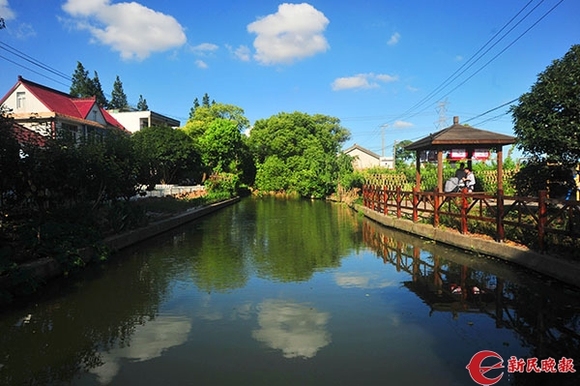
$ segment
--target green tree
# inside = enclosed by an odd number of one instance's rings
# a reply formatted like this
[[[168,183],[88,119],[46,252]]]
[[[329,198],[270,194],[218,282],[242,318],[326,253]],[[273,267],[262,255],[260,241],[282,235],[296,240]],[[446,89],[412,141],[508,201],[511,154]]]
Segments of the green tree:
[[[115,81],[113,85],[113,89],[111,95],[112,97],[108,108],[121,111],[129,111],[129,106],[126,95],[123,89],[123,85],[118,75],[117,74]]]
[[[210,167],[215,171],[222,171],[230,173],[237,173],[240,162],[240,150],[242,146],[242,136],[235,122],[235,121],[223,118],[219,118],[212,121],[199,141],[202,158],[205,164]]]
[[[395,164],[396,168],[405,168],[409,161],[414,160],[415,156],[415,152],[411,151],[405,150],[405,146],[410,144],[414,141],[408,140],[403,140],[396,143],[395,148],[395,155],[394,153],[395,160]]]
[[[542,160],[547,160],[569,165],[578,164],[580,157],[580,45],[574,45],[561,59],[553,61],[543,72],[538,75],[538,79],[529,92],[522,95],[519,99],[518,104],[510,108],[513,117],[514,131],[517,136],[518,147],[528,154]]]
[[[78,61],[75,71],[72,76],[72,80],[70,89],[69,93],[72,97],[79,98],[88,97],[94,95],[94,85],[92,81],[88,75],[88,71],[84,67],[82,63]]]
[[[149,109],[146,99],[145,100],[141,94],[139,97],[139,100],[137,106],[137,110],[142,111],[148,111]]]
[[[193,102],[193,106],[190,109],[189,115],[188,119],[192,119],[194,118],[196,109],[200,107],[200,105],[197,97],[196,97]]]
[[[210,106],[210,99],[208,94],[206,93],[205,93],[202,99],[202,106],[205,107],[209,108]]]
[[[342,145],[349,137],[349,131],[341,126],[338,118],[318,114],[313,115],[297,112],[292,113],[282,113],[256,122],[250,133],[249,144],[254,155],[257,169],[256,180],[256,187],[261,190],[287,190],[297,192],[304,196],[322,197],[331,193],[335,190],[338,178],[339,168],[338,154]],[[289,175],[280,176],[274,173],[289,170]],[[266,162],[273,155],[276,159]],[[281,163],[286,164],[285,168],[279,167]],[[279,183],[283,177],[285,181],[284,184]]]
[[[135,151],[140,164],[139,181],[143,184],[150,186],[158,183],[177,183],[183,178],[187,178],[194,177],[199,171],[200,162],[199,156],[194,147],[190,138],[181,130],[175,130],[169,127],[153,127],[144,128],[133,134],[132,139]]]
[[[241,132],[249,128],[249,121],[244,115],[244,110],[237,106],[229,104],[215,103],[208,106],[203,105],[196,108],[194,113],[194,117],[188,120],[183,129],[194,141],[198,140],[213,121],[219,119],[225,119],[234,122],[238,131]]]
[[[10,200],[10,195],[4,193],[14,189],[14,185],[17,181],[17,173],[19,165],[19,154],[20,148],[17,140],[14,134],[13,127],[13,120],[8,117],[4,108],[0,105],[0,210],[6,208],[6,200]]]
[[[107,99],[104,94],[98,75],[96,71],[95,70],[93,79],[91,81],[92,86],[91,87],[91,95],[87,95],[90,96],[95,96],[96,99],[96,103],[100,106],[104,108],[108,108],[108,103]]]

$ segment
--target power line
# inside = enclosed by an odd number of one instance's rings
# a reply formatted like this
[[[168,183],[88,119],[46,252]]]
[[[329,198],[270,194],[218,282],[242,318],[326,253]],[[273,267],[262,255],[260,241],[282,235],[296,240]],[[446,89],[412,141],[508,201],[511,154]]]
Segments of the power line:
[[[36,59],[3,42],[0,41],[0,48],[28,62],[64,79],[70,81],[71,77],[68,75],[43,63]]]
[[[447,96],[455,90],[464,84],[472,78],[508,49],[519,40],[542,20],[558,6],[565,0],[561,0],[556,4],[534,23],[522,33],[514,40],[502,50],[487,62],[475,72],[445,95],[444,97]]]
[[[524,20],[546,0],[541,0],[541,2],[534,7],[495,43],[472,63],[465,70],[461,71],[467,63],[486,47],[494,38],[498,36],[499,31],[462,66],[443,82],[433,91],[401,115],[399,119],[412,117],[424,112],[427,108],[412,114],[412,112],[422,106],[440,91],[448,87],[449,85],[470,68],[510,33]],[[528,32],[560,5],[565,0],[561,0],[552,7],[539,18],[530,26],[513,40],[497,54],[467,78],[456,86],[446,94],[441,97],[444,98],[448,96],[471,79],[518,41]],[[500,33],[529,6],[533,0],[531,0],[507,23],[501,28]],[[504,106],[500,106],[491,110],[493,111]],[[478,115],[481,116],[488,113],[488,112]],[[508,103],[516,101],[516,99]],[[457,74],[460,70],[461,72]]]
[[[513,27],[507,32],[495,43],[476,59],[473,59],[487,46],[508,26],[535,0],[531,0],[519,11],[493,36],[480,48],[464,63],[438,86],[426,96],[414,105],[403,114],[404,116],[411,113],[414,110],[420,107],[426,103],[447,87],[470,68],[502,40],[518,25],[529,16],[531,12],[535,10],[544,0],[543,0],[527,14]],[[469,63],[473,61],[473,63]]]
[[[42,73],[25,66],[12,60],[0,55],[0,59],[3,59],[7,61],[25,69],[48,79],[52,81],[60,84],[64,86],[69,87],[70,85],[65,84]]]
[[[519,98],[516,98],[503,104],[493,108],[486,111],[485,112],[463,121],[463,123],[466,123],[471,121],[488,114],[499,109],[517,101],[518,101]]]

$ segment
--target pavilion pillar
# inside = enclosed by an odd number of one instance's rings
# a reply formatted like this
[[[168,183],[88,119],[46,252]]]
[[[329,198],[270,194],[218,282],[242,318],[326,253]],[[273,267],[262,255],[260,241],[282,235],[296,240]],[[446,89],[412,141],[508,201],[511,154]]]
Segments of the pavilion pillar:
[[[418,149],[416,152],[416,170],[415,183],[415,187],[416,191],[420,191],[421,174],[420,173],[421,162],[420,161],[420,152]]]
[[[443,151],[440,150],[442,149],[438,149],[437,152],[437,170],[438,176],[437,191],[438,193],[443,192]]]
[[[503,192],[503,146],[499,145],[496,150],[497,156],[497,190],[501,192]]]

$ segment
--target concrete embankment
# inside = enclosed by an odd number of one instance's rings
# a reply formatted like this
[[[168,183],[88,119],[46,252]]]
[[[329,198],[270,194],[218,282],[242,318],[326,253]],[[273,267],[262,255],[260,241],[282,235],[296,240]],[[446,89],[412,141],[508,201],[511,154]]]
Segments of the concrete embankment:
[[[109,237],[104,240],[104,244],[112,251],[117,251],[155,236],[180,226],[230,205],[240,201],[239,197],[193,209],[172,217],[152,223],[145,227]],[[35,283],[44,283],[50,280],[61,276],[65,273],[61,264],[53,258],[47,257],[29,263],[23,264],[19,267],[20,274],[28,278]],[[85,265],[95,259],[95,251],[90,248],[86,248],[78,252]],[[0,290],[5,289],[9,291],[12,286],[9,283],[8,277],[4,277],[0,282]]]
[[[172,217],[150,224],[149,226],[106,238],[104,242],[111,250],[116,251],[150,238],[194,220],[239,201],[239,197],[198,208],[193,209]]]
[[[466,250],[484,255],[501,259],[521,266],[573,286],[580,287],[580,263],[557,257],[532,251],[526,248],[507,244],[450,231],[440,228],[436,228],[431,225],[418,223],[403,219],[399,219],[382,214],[360,205],[355,205],[354,209],[369,218],[385,226]]]

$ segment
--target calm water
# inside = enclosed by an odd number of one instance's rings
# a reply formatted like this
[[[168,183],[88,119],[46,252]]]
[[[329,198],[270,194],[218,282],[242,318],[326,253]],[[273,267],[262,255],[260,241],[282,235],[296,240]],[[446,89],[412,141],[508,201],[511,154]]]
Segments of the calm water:
[[[32,305],[0,313],[0,385],[41,384],[108,385],[475,385],[465,367],[479,350],[493,350],[504,358],[572,358],[580,374],[580,294],[499,262],[467,254],[381,227],[338,205],[321,202],[244,199],[240,203],[123,252],[104,265],[89,268],[79,278],[50,286],[44,299]],[[580,380],[576,374],[513,374],[505,372],[499,385],[573,384]]]

